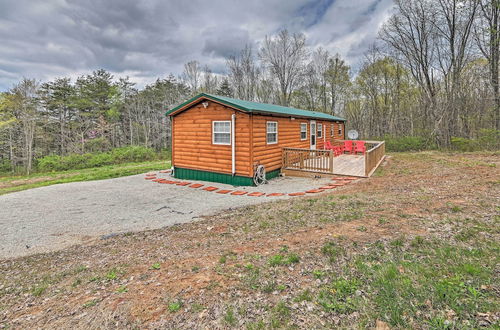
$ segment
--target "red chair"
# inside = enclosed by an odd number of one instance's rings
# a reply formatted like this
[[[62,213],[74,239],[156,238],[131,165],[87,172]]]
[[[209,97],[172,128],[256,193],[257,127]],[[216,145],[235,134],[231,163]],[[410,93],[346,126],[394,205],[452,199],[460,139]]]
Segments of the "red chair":
[[[353,145],[353,141],[351,140],[345,140],[344,143],[344,152],[353,153],[354,151]]]
[[[355,151],[353,152],[357,153],[360,152],[364,155],[366,151],[366,148],[365,141],[355,141]]]
[[[324,145],[324,149],[327,150],[335,150],[332,148],[335,148],[331,145],[330,141],[326,141]]]
[[[340,156],[343,152],[342,147],[340,146],[335,146],[333,147],[334,155],[335,157]]]

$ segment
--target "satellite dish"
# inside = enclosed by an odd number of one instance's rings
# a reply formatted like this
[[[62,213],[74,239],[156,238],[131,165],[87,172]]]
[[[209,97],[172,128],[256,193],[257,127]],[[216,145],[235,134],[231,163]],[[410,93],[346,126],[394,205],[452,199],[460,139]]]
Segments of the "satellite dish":
[[[359,135],[357,131],[355,130],[350,130],[349,129],[348,134],[349,139],[354,140],[356,140],[357,139]]]

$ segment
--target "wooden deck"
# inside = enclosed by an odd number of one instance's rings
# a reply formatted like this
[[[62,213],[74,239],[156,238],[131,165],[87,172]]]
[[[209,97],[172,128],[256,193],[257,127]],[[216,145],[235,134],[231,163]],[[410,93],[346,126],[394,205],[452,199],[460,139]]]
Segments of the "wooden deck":
[[[333,152],[329,150],[315,150],[295,148],[283,148],[283,159],[282,172],[292,175],[305,176],[299,172],[306,172],[313,175],[323,174],[328,175],[339,175],[363,177],[370,177],[385,157],[385,145],[384,141],[365,141],[368,145],[373,146],[363,154],[343,154],[335,157]]]
[[[333,170],[331,171],[328,169],[330,158],[325,156],[320,156],[303,160],[302,168],[306,169],[310,172],[334,174],[336,175],[357,176],[361,177],[365,176],[365,159],[364,155],[353,155],[345,154],[337,157],[333,157]],[[300,169],[300,165],[298,162],[290,166],[291,169]]]

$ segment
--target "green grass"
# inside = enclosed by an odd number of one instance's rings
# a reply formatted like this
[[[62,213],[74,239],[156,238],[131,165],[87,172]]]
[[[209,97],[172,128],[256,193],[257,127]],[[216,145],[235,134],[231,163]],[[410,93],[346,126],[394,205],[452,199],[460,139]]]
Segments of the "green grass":
[[[74,182],[98,180],[113,178],[143,173],[146,172],[170,168],[171,161],[163,160],[157,161],[150,161],[142,163],[130,163],[105,166],[101,167],[84,169],[53,172],[36,173],[26,176],[16,175],[0,176],[0,195],[13,192],[56,184]],[[27,181],[25,182],[15,182],[17,181]]]

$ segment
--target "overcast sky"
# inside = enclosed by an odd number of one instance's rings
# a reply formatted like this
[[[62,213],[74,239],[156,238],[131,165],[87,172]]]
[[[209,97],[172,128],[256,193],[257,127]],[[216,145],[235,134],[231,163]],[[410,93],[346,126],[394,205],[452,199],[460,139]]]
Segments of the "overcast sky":
[[[6,90],[23,77],[47,80],[63,76],[76,77],[102,67],[117,76],[128,76],[140,86],[172,73],[176,75],[181,74],[184,63],[193,60],[209,65],[214,72],[221,73],[225,71],[225,57],[235,54],[247,44],[253,44],[255,50],[266,35],[272,35],[284,28],[306,34],[309,47],[321,46],[334,53],[338,52],[354,65],[360,62],[363,53],[376,37],[378,28],[388,17],[392,0],[218,0],[149,0],[0,0],[0,91]]]

